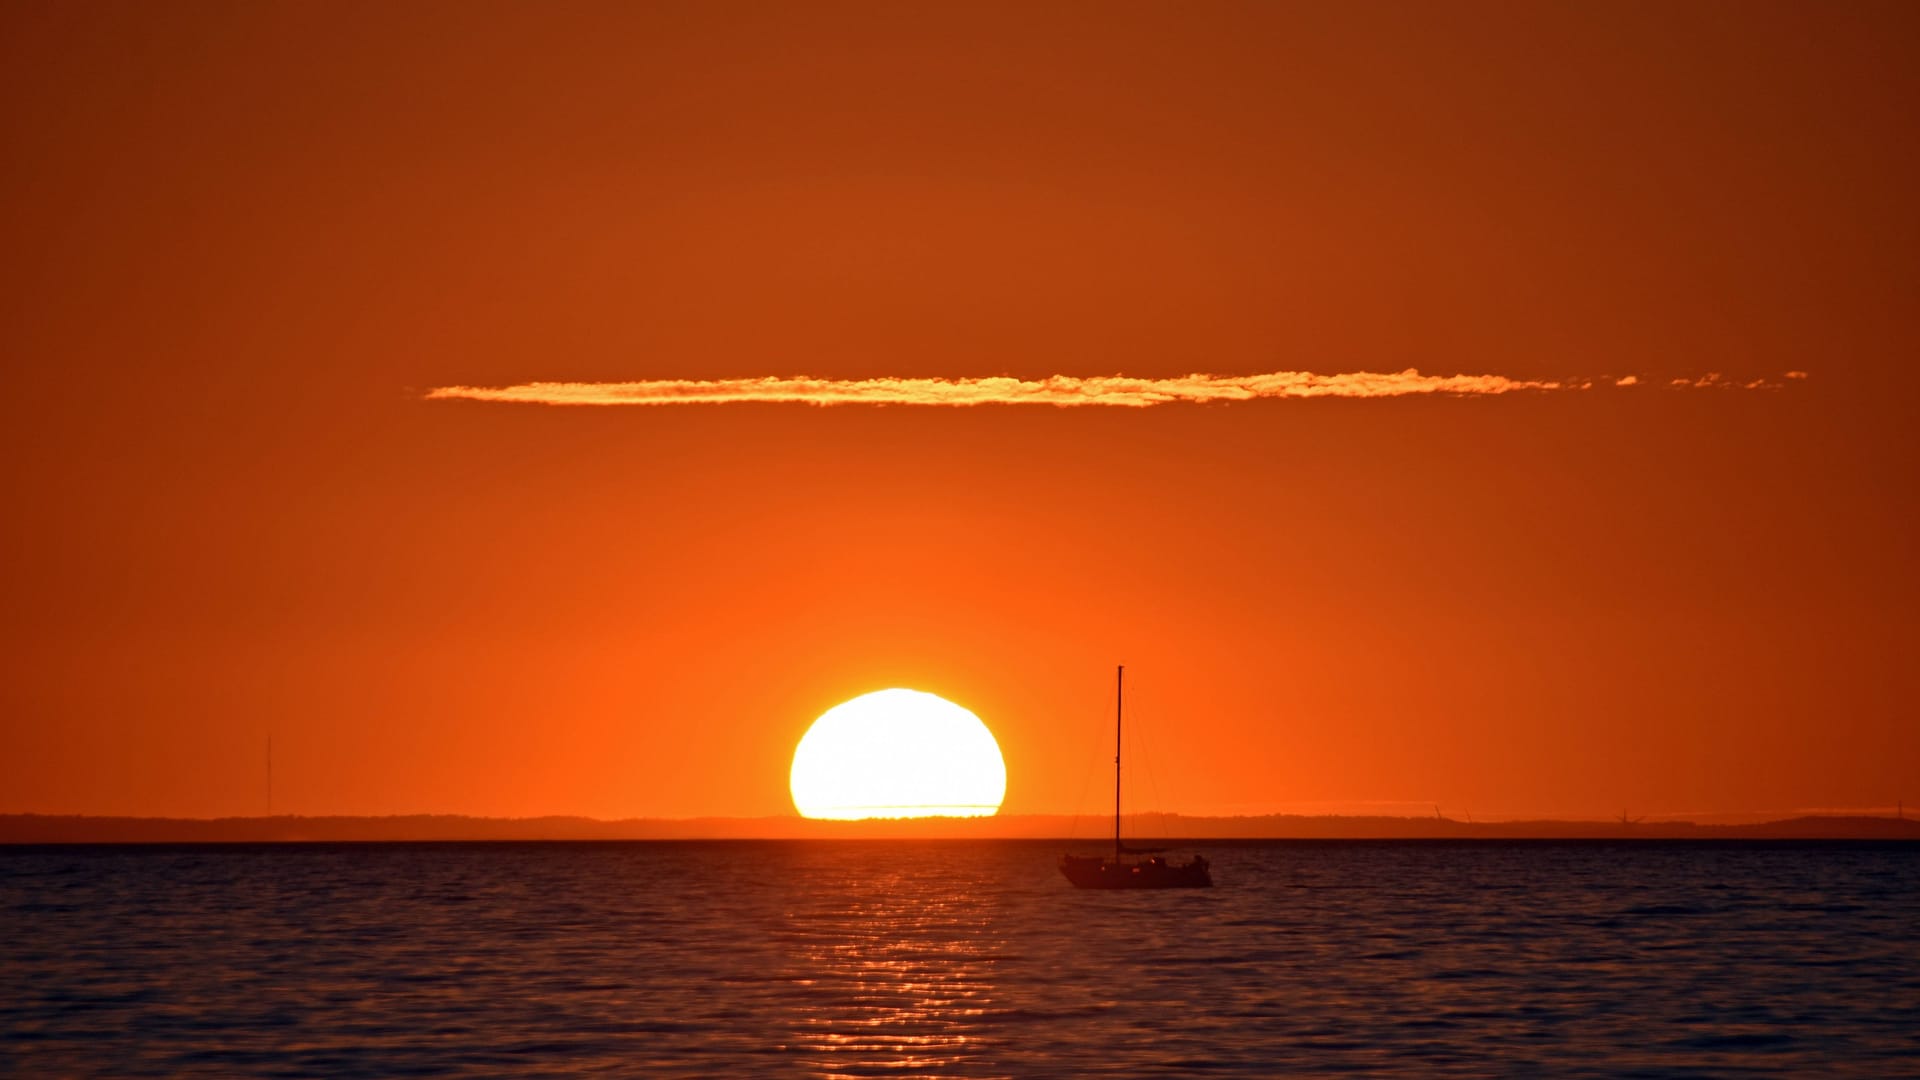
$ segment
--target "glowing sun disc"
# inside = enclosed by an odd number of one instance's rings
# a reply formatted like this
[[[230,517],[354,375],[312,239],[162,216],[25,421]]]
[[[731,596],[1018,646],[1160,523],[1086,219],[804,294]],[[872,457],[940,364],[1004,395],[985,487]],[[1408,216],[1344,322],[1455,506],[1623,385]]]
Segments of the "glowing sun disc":
[[[795,807],[803,817],[840,820],[941,816],[974,817],[994,815],[1005,797],[1005,763],[990,731],[975,713],[932,694],[906,689],[889,689],[866,694],[832,708],[817,718],[795,748],[789,784]]]

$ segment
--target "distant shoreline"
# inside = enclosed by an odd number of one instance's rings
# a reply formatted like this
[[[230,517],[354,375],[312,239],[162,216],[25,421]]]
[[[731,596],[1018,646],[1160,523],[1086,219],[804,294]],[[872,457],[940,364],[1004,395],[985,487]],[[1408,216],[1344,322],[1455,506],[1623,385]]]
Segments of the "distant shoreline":
[[[601,820],[583,817],[492,818],[449,815],[239,817],[207,819],[13,814],[0,815],[0,845],[55,844],[612,840],[951,839],[1047,839],[1095,847],[1109,839],[1106,821],[1066,815],[1025,815],[846,822],[816,821],[796,817]],[[1681,821],[1638,822],[1561,820],[1476,822],[1444,818],[1277,815],[1226,817],[1145,814],[1127,816],[1124,832],[1132,842],[1172,841],[1421,839],[1662,840],[1760,839],[1920,840],[1920,819],[1867,816],[1807,816],[1749,824],[1699,824]]]

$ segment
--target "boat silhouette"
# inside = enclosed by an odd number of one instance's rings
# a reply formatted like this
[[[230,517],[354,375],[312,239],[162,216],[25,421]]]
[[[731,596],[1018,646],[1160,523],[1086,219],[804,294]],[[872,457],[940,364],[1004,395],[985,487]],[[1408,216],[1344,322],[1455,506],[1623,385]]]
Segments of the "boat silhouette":
[[[1114,850],[1112,857],[1063,854],[1058,865],[1064,876],[1077,888],[1122,889],[1208,887],[1212,885],[1208,861],[1197,854],[1186,863],[1171,863],[1159,853],[1165,849],[1127,847],[1121,839],[1121,728],[1123,712],[1124,665],[1116,668],[1116,708]]]

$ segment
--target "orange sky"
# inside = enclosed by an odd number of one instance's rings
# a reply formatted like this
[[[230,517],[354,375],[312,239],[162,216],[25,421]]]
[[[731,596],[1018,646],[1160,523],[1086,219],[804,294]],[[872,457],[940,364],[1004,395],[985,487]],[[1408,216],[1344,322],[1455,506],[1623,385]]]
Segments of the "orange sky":
[[[791,747],[819,711],[864,691],[899,685],[941,693],[984,718],[1008,756],[1008,812],[1100,810],[1112,664],[1124,661],[1143,740],[1137,804],[1195,813],[1374,807],[1571,816],[1879,807],[1920,799],[1915,544],[1920,17],[1912,4],[149,4],[15,4],[0,8],[0,355],[6,357],[0,811],[221,815],[263,810],[262,743],[273,732],[280,811],[672,816],[785,814]],[[432,387],[814,376],[829,380],[1390,371],[1609,380],[1592,392],[1094,408],[744,405],[593,409],[424,399]],[[1672,378],[1776,379],[1809,373],[1775,391],[1675,390]]]

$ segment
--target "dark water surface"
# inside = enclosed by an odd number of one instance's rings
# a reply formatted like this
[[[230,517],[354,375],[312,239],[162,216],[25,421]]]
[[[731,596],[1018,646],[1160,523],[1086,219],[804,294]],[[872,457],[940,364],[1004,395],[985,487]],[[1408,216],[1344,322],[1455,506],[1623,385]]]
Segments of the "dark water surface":
[[[1210,847],[1217,889],[1130,894],[1073,891],[1052,866],[1059,845],[1021,842],[769,842],[0,848],[0,1075],[525,1075],[1032,1076],[1096,1074],[1920,1077],[1920,847],[1869,843],[1304,842]]]

